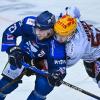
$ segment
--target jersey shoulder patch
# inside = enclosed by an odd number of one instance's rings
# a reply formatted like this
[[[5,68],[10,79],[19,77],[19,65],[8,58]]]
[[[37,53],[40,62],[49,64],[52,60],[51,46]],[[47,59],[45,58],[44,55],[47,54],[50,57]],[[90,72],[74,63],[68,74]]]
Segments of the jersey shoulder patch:
[[[35,26],[35,18],[37,17],[32,16],[27,16],[29,17],[25,17],[23,20],[23,23],[26,24],[30,25]]]

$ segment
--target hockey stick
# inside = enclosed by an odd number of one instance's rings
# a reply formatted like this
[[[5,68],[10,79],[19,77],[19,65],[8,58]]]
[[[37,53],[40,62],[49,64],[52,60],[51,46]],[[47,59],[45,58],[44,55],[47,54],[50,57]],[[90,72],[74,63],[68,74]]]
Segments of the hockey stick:
[[[9,83],[5,85],[5,86],[0,89],[0,93],[1,93],[6,89],[10,87],[12,85],[17,82],[25,75],[26,71],[26,70],[22,72],[21,75],[20,75]]]
[[[63,84],[67,86],[80,92],[92,97],[98,100],[100,100],[100,97],[95,95],[96,94],[93,94],[80,88],[69,83],[64,81],[62,81],[62,85]],[[23,66],[27,69],[29,69],[33,71],[33,73],[35,73],[39,75],[41,75],[45,77],[48,77],[50,74],[45,71],[40,71],[42,70],[38,69],[34,66],[30,66],[29,64],[23,63]],[[7,84],[7,85],[0,89],[0,92],[2,92],[7,88],[16,82],[20,80],[23,76],[24,74],[25,76],[25,72],[24,72],[14,80],[11,82]]]
[[[4,86],[0,89],[0,93],[1,93],[6,89],[10,87],[12,85],[17,82],[25,75],[26,71],[25,69],[20,75],[9,83]],[[9,62],[10,61],[8,61],[5,66],[6,67]]]
[[[63,84],[69,87],[82,93],[94,98],[98,100],[100,100],[100,97],[87,91],[80,88],[69,83],[64,81],[62,81],[62,85]],[[24,63],[23,65],[27,68],[31,69],[33,72],[37,72],[36,73],[41,75],[44,76],[48,77],[50,74],[44,71],[42,71],[36,68],[37,67],[32,67],[29,65]]]
[[[92,97],[98,100],[100,100],[100,97],[96,95],[82,89],[76,86],[64,81],[62,81],[62,85],[63,83],[64,85],[69,87],[80,92]]]
[[[1,93],[6,89],[10,87],[12,85],[17,82],[26,74],[27,70],[24,70],[20,75],[9,83],[5,85],[5,86],[0,89],[0,93]],[[44,75],[45,76],[47,74],[42,71],[36,68],[35,66],[33,67],[28,64],[24,63],[22,63],[25,68],[25,69],[29,69],[33,71],[35,73],[40,75]],[[5,66],[6,67],[9,62],[7,62]]]

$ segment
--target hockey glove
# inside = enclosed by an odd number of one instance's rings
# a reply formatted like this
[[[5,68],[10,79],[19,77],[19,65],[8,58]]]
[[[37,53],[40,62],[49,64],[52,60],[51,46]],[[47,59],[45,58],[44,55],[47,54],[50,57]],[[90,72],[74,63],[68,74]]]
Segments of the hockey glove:
[[[48,78],[49,83],[53,86],[60,86],[62,83],[62,81],[66,75],[66,71],[65,68],[61,68],[55,72],[52,73]]]
[[[24,54],[24,62],[30,65],[30,66],[34,66],[34,61],[29,55],[25,54]],[[26,69],[26,76],[29,76],[34,75],[33,71],[29,69]]]
[[[9,59],[9,63],[14,66],[18,66],[16,67],[21,68],[23,59],[23,57],[24,59],[23,54],[20,47],[16,46],[14,47],[13,47],[10,49],[9,50],[8,55]]]

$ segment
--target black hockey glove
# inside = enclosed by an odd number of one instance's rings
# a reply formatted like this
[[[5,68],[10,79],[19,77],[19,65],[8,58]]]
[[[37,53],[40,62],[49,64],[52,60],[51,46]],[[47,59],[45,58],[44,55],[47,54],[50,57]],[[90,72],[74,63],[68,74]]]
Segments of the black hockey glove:
[[[63,83],[60,81],[62,81],[66,75],[66,71],[64,67],[64,70],[62,67],[60,71],[60,69],[55,72],[52,73],[48,78],[49,83],[53,86],[59,86]]]
[[[8,52],[9,62],[11,65],[16,66],[19,68],[21,68],[23,59],[23,57],[24,59],[23,54],[20,47],[16,46],[11,48],[10,48]]]

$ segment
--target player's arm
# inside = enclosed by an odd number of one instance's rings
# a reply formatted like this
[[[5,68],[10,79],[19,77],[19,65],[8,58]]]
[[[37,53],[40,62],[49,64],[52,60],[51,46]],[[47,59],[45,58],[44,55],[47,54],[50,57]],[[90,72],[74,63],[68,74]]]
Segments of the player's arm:
[[[22,22],[20,21],[17,22],[9,26],[4,32],[2,38],[2,42],[1,51],[6,51],[9,50],[7,49],[16,45],[16,40],[18,36],[21,36],[22,32],[21,33],[21,28]]]
[[[7,51],[8,49],[9,48],[15,46],[16,46],[16,40],[18,36],[22,36],[22,40],[23,38],[22,42],[23,40],[28,39],[30,38],[28,37],[31,37],[34,33],[34,25],[35,17],[33,16],[27,16],[29,17],[25,17],[22,21],[19,21],[11,25],[4,31],[2,39],[2,46],[1,51]]]

